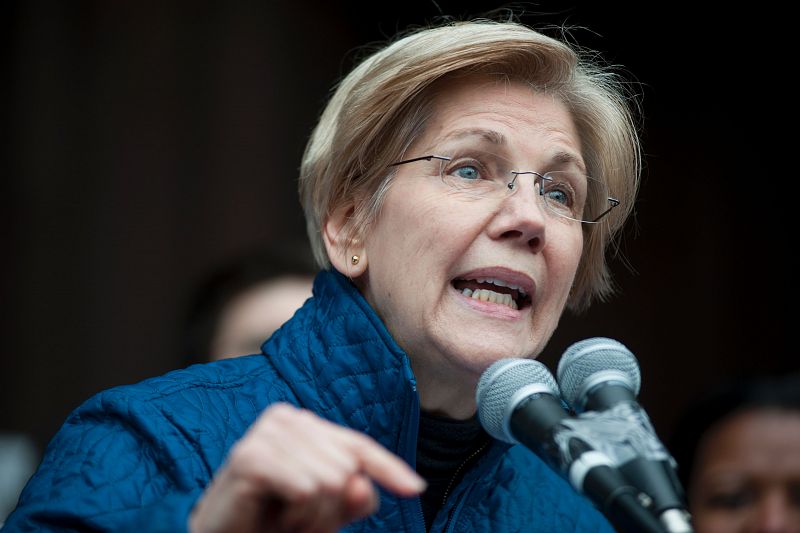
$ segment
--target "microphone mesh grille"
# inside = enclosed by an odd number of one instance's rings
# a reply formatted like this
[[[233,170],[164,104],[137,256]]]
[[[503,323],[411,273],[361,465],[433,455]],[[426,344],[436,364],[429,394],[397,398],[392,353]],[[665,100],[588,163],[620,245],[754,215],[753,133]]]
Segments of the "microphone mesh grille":
[[[572,405],[580,404],[580,394],[587,392],[582,390],[584,382],[593,375],[602,371],[615,370],[624,374],[628,379],[633,389],[634,395],[638,395],[641,383],[641,377],[638,363],[634,355],[625,345],[613,339],[601,337],[596,337],[577,342],[566,349],[557,367],[558,382],[561,388],[564,399]]]
[[[508,418],[515,407],[510,404],[515,393],[524,387],[534,384],[541,385],[543,389],[551,391],[554,396],[559,397],[559,387],[553,376],[546,366],[540,362],[534,360],[521,358],[508,358],[496,361],[484,371],[479,381],[476,392],[476,400],[480,422],[485,430],[496,439],[511,443],[517,442],[508,432],[507,428]]]

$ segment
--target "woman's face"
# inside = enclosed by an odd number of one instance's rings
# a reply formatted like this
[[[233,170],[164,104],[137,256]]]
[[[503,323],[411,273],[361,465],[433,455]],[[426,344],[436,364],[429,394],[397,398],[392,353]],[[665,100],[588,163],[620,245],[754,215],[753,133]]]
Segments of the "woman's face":
[[[701,441],[695,459],[694,474],[689,486],[690,505],[696,533],[800,532],[800,413],[796,411],[764,410],[752,410],[735,415],[712,428]]]
[[[437,173],[441,163],[435,160],[400,164],[380,212],[365,237],[364,250],[367,264],[365,273],[356,280],[364,294],[413,363],[423,408],[463,419],[475,413],[474,390],[482,371],[495,360],[507,357],[536,357],[550,338],[563,311],[580,260],[583,243],[581,223],[550,215],[536,192],[533,174],[519,175],[515,194],[494,199],[476,199],[444,183]],[[501,83],[474,78],[450,81],[438,92],[432,117],[423,136],[407,151],[406,158],[435,154],[454,158],[473,149],[490,153],[510,161],[516,171],[578,170],[585,173],[578,133],[566,107],[554,97],[538,94],[521,83]],[[481,169],[466,162],[461,167],[450,161],[447,172],[458,179],[472,180]],[[478,288],[487,289],[488,302],[468,296]]]

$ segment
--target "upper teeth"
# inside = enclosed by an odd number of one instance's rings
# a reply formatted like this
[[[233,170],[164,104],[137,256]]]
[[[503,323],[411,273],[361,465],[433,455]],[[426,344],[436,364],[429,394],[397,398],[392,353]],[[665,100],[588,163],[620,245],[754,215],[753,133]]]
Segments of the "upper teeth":
[[[488,283],[503,287],[507,287],[511,289],[519,291],[521,297],[525,297],[527,294],[521,287],[507,282],[499,279],[491,278],[476,278],[475,282],[476,281],[480,283]]]

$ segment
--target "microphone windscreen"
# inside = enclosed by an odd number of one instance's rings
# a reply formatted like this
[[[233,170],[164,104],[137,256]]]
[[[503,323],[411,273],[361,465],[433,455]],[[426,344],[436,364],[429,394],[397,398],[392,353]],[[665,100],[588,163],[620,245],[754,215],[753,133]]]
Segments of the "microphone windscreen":
[[[477,386],[476,397],[479,419],[483,427],[490,435],[499,440],[511,443],[517,442],[511,433],[509,427],[511,415],[518,404],[528,396],[538,393],[544,393],[560,397],[558,384],[548,368],[539,361],[522,358],[507,358],[496,361],[484,371]]]
[[[637,359],[625,345],[613,339],[602,337],[596,337],[580,341],[567,348],[558,363],[557,370],[558,382],[564,399],[572,405],[578,405],[582,403],[590,388],[599,381],[613,379],[624,381],[631,390],[634,396],[638,395],[641,384],[641,376]]]

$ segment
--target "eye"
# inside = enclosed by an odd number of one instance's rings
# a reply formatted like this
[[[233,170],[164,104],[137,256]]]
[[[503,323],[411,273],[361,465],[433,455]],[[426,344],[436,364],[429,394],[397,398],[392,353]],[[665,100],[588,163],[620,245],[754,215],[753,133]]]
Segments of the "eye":
[[[466,180],[476,180],[481,179],[481,173],[476,165],[472,165],[465,164],[458,166],[451,172],[456,176]]]
[[[742,508],[751,504],[757,498],[752,490],[744,489],[739,490],[721,491],[709,494],[706,499],[706,506],[718,509],[730,509],[732,510]]]
[[[471,151],[454,157],[453,158],[446,169],[446,174],[462,181],[474,182],[487,180],[491,179],[492,171],[490,170],[491,166],[487,159],[482,153]]]
[[[442,175],[446,182],[463,190],[468,189],[475,193],[486,194],[492,190],[501,188],[500,183],[504,186],[507,179],[508,173],[504,174],[504,166],[500,157],[494,154],[474,149],[457,150],[451,160],[443,170]]]
[[[575,192],[573,188],[568,182],[561,179],[557,175],[547,174],[542,180],[543,192],[548,202],[553,202],[564,207],[572,207],[575,203]]]
[[[551,201],[556,202],[565,206],[569,206],[572,204],[570,195],[566,191],[558,189],[554,189],[548,190],[546,189],[545,194],[550,202]]]

